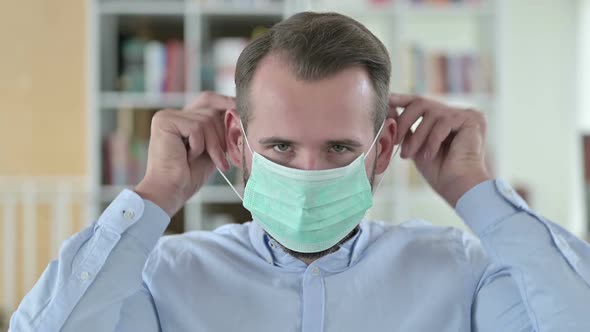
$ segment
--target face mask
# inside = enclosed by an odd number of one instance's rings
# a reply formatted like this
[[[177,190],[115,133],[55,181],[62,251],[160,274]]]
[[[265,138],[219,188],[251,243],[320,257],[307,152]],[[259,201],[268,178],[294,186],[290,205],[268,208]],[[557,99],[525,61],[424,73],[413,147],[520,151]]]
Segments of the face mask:
[[[242,126],[246,143],[253,156],[250,176],[247,182],[243,199],[243,206],[251,212],[254,220],[271,236],[288,249],[299,252],[307,253],[323,251],[335,245],[353,230],[360,222],[373,203],[371,186],[365,168],[365,157],[364,153],[347,166],[324,170],[303,170],[286,167],[269,160],[251,149]],[[367,153],[372,149],[383,128],[383,123]],[[232,188],[237,193],[230,182],[226,179]]]

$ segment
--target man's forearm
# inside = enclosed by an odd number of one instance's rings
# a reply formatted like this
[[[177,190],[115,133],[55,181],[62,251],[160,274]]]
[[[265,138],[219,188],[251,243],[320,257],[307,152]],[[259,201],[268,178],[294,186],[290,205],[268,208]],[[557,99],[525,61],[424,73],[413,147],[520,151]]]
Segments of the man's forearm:
[[[11,331],[61,331],[68,321],[94,321],[88,314],[100,316],[92,325],[98,329],[107,331],[117,324],[119,305],[127,298],[139,290],[142,282],[141,274],[148,256],[169,222],[169,218],[161,209],[130,191],[124,191],[105,211],[96,223],[67,240],[60,251],[59,259],[51,263],[31,291],[26,296],[11,319]],[[75,329],[73,324],[66,324]]]
[[[487,253],[495,263],[507,267],[519,289],[528,313],[533,327],[539,331],[590,331],[590,319],[586,313],[590,302],[590,276],[587,272],[590,267],[590,248],[584,243],[556,225],[542,218],[531,211],[523,200],[504,181],[489,181],[478,186],[461,198],[457,206],[458,213],[480,238]]]

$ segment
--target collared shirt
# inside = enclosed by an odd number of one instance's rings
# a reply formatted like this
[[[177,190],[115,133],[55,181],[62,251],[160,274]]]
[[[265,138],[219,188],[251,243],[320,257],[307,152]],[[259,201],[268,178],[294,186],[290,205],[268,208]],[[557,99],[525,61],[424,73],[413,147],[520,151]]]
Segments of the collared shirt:
[[[457,212],[477,236],[450,227],[438,227],[418,220],[398,225],[363,220],[358,232],[337,251],[321,258],[308,265],[284,252],[255,222],[224,226],[213,232],[195,232],[159,238],[170,220],[160,208],[131,191],[124,191],[107,209],[95,224],[70,238],[62,247],[58,260],[51,263],[11,318],[11,331],[321,331],[398,331],[417,332],[500,331],[577,332],[590,331],[590,247],[557,225],[539,216],[502,180],[491,180],[474,187],[458,201]]]

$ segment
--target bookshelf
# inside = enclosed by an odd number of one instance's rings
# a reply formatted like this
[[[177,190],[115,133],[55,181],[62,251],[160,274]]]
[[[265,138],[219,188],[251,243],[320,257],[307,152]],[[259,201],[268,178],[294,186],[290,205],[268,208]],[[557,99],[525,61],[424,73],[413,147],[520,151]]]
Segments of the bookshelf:
[[[497,94],[495,87],[495,27],[497,18],[494,1],[422,1],[400,0],[385,1],[353,0],[303,0],[291,1],[269,0],[248,1],[150,0],[91,0],[90,16],[90,77],[90,136],[91,148],[88,156],[91,173],[92,204],[89,220],[93,220],[123,188],[132,186],[141,177],[149,133],[149,120],[155,111],[165,108],[180,108],[203,90],[228,91],[233,76],[224,75],[232,63],[218,63],[220,58],[235,56],[256,30],[267,27],[296,12],[306,10],[335,11],[352,16],[362,22],[382,40],[390,52],[393,66],[392,91],[423,94],[451,104],[476,107],[487,113],[490,124],[490,148],[493,156],[498,145],[496,140]],[[444,224],[462,225],[449,207],[429,189],[411,164],[396,157],[375,199],[375,207],[368,213],[371,217],[399,222],[415,216]],[[227,222],[243,222],[250,218],[237,195],[215,174],[208,184],[188,202],[172,223],[170,232],[213,228]],[[411,71],[428,72],[430,67],[435,68],[437,61],[458,69],[457,73],[447,69],[422,89],[416,87],[428,80]],[[422,70],[411,52],[412,48],[420,48],[424,61]],[[235,171],[228,175],[238,183],[242,175]],[[471,65],[460,67],[464,57]],[[116,169],[116,164],[126,164],[122,171]],[[447,72],[454,73],[452,79],[445,76]],[[464,80],[470,81],[468,88],[464,88]],[[147,68],[146,63],[161,65]],[[176,59],[175,65],[169,64],[170,59]],[[481,67],[484,57],[487,68]],[[153,48],[148,56],[147,47]],[[135,164],[130,172],[129,163]],[[162,53],[166,61],[162,66]]]

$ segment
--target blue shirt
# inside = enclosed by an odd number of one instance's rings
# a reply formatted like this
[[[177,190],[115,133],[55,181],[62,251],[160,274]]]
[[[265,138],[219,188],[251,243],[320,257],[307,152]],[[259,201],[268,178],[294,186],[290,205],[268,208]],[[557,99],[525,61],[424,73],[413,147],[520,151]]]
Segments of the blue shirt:
[[[63,243],[58,260],[51,262],[36,285],[24,299],[11,319],[11,331],[301,331],[400,331],[415,332],[502,331],[575,332],[590,331],[590,247],[557,225],[535,214],[504,181],[494,180],[481,183],[463,196],[457,204],[457,212],[478,237],[454,228],[436,227],[422,221],[413,221],[400,225],[362,221],[359,232],[337,251],[307,265],[287,254],[255,223],[224,226],[213,232],[194,232],[160,238],[170,219],[160,208],[131,191],[123,191],[95,223]]]

